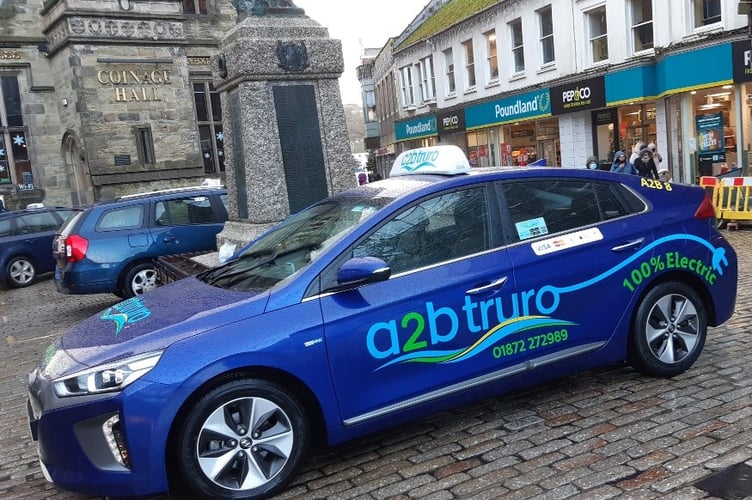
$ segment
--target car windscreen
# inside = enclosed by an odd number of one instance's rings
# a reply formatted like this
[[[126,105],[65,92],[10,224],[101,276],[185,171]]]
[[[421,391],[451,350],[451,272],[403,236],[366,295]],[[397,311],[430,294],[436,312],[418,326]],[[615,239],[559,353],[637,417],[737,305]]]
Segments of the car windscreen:
[[[386,197],[353,197],[341,196],[328,199],[310,207],[290,217],[277,225],[258,239],[233,260],[198,275],[199,279],[211,285],[234,290],[247,291],[262,291],[268,289],[298,273],[317,259],[323,252],[392,200]]]

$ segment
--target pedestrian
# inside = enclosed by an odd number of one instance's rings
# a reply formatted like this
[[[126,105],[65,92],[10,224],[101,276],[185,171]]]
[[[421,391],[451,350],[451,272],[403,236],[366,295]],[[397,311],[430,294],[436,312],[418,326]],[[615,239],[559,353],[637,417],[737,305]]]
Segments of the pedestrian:
[[[657,168],[659,167],[661,162],[662,162],[662,155],[658,152],[655,144],[653,143],[649,143],[647,147],[652,153],[654,161],[655,164]]]
[[[598,169],[598,159],[593,156],[592,156],[587,160],[586,164],[586,168],[591,169],[589,170],[594,170]]]
[[[672,182],[672,176],[669,170],[665,169],[661,169],[658,173],[659,179],[663,182]]]
[[[0,213],[5,212],[9,211],[8,210],[5,206],[3,201],[4,200],[0,199]]]
[[[651,149],[645,148],[640,152],[639,157],[634,161],[634,166],[640,176],[652,179],[657,179],[659,178],[657,169]]]
[[[642,141],[638,141],[634,146],[631,154],[629,159],[630,163],[634,164],[636,160],[639,156],[640,152],[641,151],[646,147],[644,142]]]
[[[612,172],[628,174],[635,175],[638,173],[633,164],[626,158],[626,154],[622,151],[617,151],[614,157],[614,161],[611,167],[610,171]]]

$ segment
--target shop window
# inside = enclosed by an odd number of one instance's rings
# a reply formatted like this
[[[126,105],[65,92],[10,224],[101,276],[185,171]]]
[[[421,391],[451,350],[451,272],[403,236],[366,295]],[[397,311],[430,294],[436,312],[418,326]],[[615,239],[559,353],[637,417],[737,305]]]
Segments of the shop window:
[[[616,133],[619,121],[617,109],[612,107],[611,109],[599,110],[592,112],[594,151],[599,164],[600,169],[610,169],[616,151],[621,149],[620,139]]]
[[[652,0],[631,0],[632,38],[634,52],[652,49],[654,45],[654,35],[652,13]]]
[[[491,128],[467,133],[466,138],[467,147],[466,147],[469,163],[473,166],[483,167],[499,165],[510,165],[509,161],[504,161],[503,154],[500,160],[498,129],[494,128]]]
[[[16,76],[2,76],[0,80],[0,185],[15,184],[20,190],[28,190],[35,189],[27,145],[28,130],[24,125],[18,80]]]
[[[693,0],[694,27],[697,28],[721,22],[721,0]]]
[[[476,84],[476,79],[474,59],[474,54],[473,43],[472,39],[466,41],[462,44],[464,49],[465,57],[466,81],[468,90],[475,88]]]
[[[453,52],[451,48],[444,50],[445,71],[447,88],[447,93],[451,95],[456,92],[455,78],[455,74],[453,56]]]
[[[522,26],[522,22],[519,18],[509,23],[511,39],[512,52],[514,64],[514,73],[520,73],[525,70],[524,51]]]
[[[415,106],[415,101],[412,77],[412,70],[411,66],[406,66],[400,69],[401,91],[402,103],[403,107]]]
[[[650,143],[656,143],[657,139],[656,120],[656,110],[654,104],[639,104],[637,105],[625,106],[619,109],[619,120],[620,142],[622,149],[626,153],[628,158],[635,149],[636,144],[642,143],[643,147]]]
[[[540,35],[539,36],[541,48],[542,65],[553,63],[555,58],[552,12],[551,6],[550,5],[538,11]]]
[[[498,80],[499,73],[496,34],[494,29],[490,31],[484,34],[486,40],[488,57],[487,55],[489,81],[492,82]]]
[[[507,151],[507,156],[502,159],[506,161],[505,165],[524,166],[537,161],[538,157],[536,133],[536,125],[533,121],[529,123],[504,127],[504,137],[505,141],[502,145],[502,150]]]
[[[224,149],[221,103],[219,94],[211,82],[193,82],[193,91],[197,125],[199,130],[200,146],[205,174],[225,172]]]
[[[596,63],[608,60],[608,37],[606,15],[606,8],[605,6],[586,12],[588,31],[589,49],[592,63]]]
[[[186,14],[208,14],[207,0],[182,0],[183,12]]]
[[[700,90],[693,92],[695,137],[696,137],[698,172],[702,175],[717,175],[740,164],[740,158],[736,142],[737,123],[735,118],[734,105],[734,90],[731,85]]]

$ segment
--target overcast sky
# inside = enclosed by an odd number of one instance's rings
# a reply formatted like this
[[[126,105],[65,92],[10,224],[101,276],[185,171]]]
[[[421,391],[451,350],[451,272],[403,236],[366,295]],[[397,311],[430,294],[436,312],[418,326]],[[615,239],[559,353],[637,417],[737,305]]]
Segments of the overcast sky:
[[[344,104],[361,104],[360,84],[357,79],[356,68],[360,63],[363,48],[382,48],[390,37],[398,36],[430,0],[294,0],[295,5],[305,10],[305,14],[328,29],[330,37],[341,40],[345,65],[345,71],[339,81]]]

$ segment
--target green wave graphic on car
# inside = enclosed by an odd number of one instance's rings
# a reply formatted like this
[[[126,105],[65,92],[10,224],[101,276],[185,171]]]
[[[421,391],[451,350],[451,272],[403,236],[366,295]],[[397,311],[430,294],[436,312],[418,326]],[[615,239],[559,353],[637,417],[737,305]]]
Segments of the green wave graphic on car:
[[[472,344],[465,348],[452,350],[435,350],[415,352],[402,355],[380,366],[376,370],[400,363],[425,363],[429,364],[450,363],[464,361],[488,350],[508,336],[533,329],[546,328],[575,325],[576,324],[570,321],[557,319],[546,316],[524,316],[510,319],[498,324],[489,330]]]

